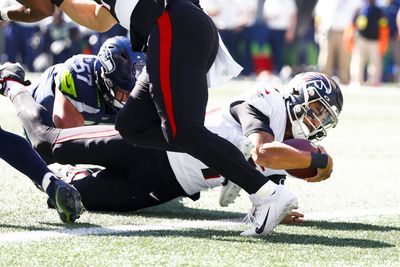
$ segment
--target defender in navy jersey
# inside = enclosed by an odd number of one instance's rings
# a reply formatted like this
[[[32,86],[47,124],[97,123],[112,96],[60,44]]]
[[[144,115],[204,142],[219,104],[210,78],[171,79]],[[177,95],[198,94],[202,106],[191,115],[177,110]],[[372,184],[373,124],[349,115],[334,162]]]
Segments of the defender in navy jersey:
[[[136,76],[139,74],[145,63],[145,55],[142,53],[136,53],[131,50],[129,38],[121,36],[117,36],[109,39],[103,44],[99,51],[98,55],[77,55],[72,57],[63,63],[52,66],[45,71],[37,82],[28,88],[35,100],[46,108],[52,114],[55,125],[61,128],[65,128],[81,126],[85,124],[114,123],[117,111],[122,107],[134,85],[136,81]]]
[[[42,156],[63,164],[94,164],[102,166],[106,169],[94,172],[66,167],[62,172],[66,179],[81,192],[84,205],[88,210],[105,211],[130,211],[160,204],[180,196],[188,196],[196,200],[200,191],[220,185],[224,178],[200,161],[187,154],[172,152],[166,152],[129,146],[111,126],[90,126],[71,129],[57,129],[51,126],[50,119],[45,120],[46,111],[39,105],[32,104],[32,98],[22,88],[12,99],[18,114],[31,139],[38,139],[48,148],[46,155],[42,150]],[[296,137],[311,139],[323,138],[328,128],[336,125],[343,101],[339,87],[326,76],[316,73],[307,73],[294,79],[289,85],[292,89],[292,93],[285,96],[274,89],[261,88],[248,99],[234,102],[225,109],[210,113],[206,118],[206,126],[231,142],[240,149],[245,156],[260,173],[277,183],[286,175],[285,171],[279,170],[289,165],[296,168],[307,166],[301,163],[302,154],[311,154],[298,151],[294,153],[292,149],[279,142],[285,139]],[[254,146],[248,137],[259,136],[267,137],[273,133],[273,140],[261,146],[265,149],[254,153],[254,159],[250,159]],[[301,222],[300,213],[289,213],[289,221]],[[303,125],[300,133],[297,125]],[[302,116],[299,110],[304,110]],[[275,162],[267,159],[274,158]],[[297,115],[291,113],[296,110]],[[81,179],[75,178],[84,175]],[[330,99],[329,104],[325,99]]]
[[[72,186],[56,178],[54,174],[50,171],[45,163],[40,157],[32,148],[28,142],[19,136],[8,132],[0,128],[0,158],[5,161],[13,167],[27,176],[32,180],[39,189],[48,194],[50,202],[57,210],[61,220],[65,223],[70,223],[79,218],[82,211],[79,192]],[[25,80],[25,73],[19,64],[4,64],[0,66],[0,95],[9,95],[9,88],[15,86],[19,87],[28,84]]]

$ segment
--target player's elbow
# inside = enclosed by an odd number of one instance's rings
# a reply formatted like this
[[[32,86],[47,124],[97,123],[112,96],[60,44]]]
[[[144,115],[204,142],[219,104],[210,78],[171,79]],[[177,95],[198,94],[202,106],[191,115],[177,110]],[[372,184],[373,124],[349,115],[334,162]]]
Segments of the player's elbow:
[[[89,19],[90,23],[86,24],[83,24],[83,26],[87,26],[86,27],[98,32],[106,32],[112,28],[115,24],[109,23],[105,23],[99,19],[97,17],[93,16],[93,19]]]
[[[98,29],[97,27],[96,31],[101,32],[106,32],[111,29],[113,25],[98,25]]]

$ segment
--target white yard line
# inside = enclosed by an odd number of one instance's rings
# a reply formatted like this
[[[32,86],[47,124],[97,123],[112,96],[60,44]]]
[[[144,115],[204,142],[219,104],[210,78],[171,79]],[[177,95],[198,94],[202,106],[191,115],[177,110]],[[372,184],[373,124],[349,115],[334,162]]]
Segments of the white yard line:
[[[203,221],[199,220],[193,221],[186,220],[188,221],[183,221],[159,224],[141,225],[126,225],[106,227],[87,227],[68,229],[40,231],[11,232],[0,234],[0,244],[4,243],[15,242],[38,241],[47,238],[69,237],[74,236],[96,235],[117,234],[127,232],[155,231],[160,230],[194,229],[207,228],[211,227],[216,228],[221,228],[232,227],[240,225],[241,223],[237,221]]]
[[[213,221],[207,220],[197,220],[193,221],[189,220],[176,222],[158,224],[142,225],[126,225],[106,227],[87,227],[68,229],[41,231],[28,231],[16,232],[0,233],[0,244],[18,242],[40,241],[49,238],[70,237],[74,236],[97,235],[118,234],[126,232],[138,232],[147,231],[168,230],[191,229],[220,228],[228,229],[243,225],[240,220],[234,219],[236,220]],[[306,214],[305,220],[330,220],[365,217],[372,217],[394,215],[400,215],[400,208],[386,208],[382,209],[336,211],[328,212],[318,212]]]
[[[400,207],[398,208],[384,208],[374,209],[352,210],[346,210],[326,212],[322,212],[306,213],[304,218],[307,220],[327,220],[344,219],[348,218],[369,217],[383,216],[396,215],[400,215]]]

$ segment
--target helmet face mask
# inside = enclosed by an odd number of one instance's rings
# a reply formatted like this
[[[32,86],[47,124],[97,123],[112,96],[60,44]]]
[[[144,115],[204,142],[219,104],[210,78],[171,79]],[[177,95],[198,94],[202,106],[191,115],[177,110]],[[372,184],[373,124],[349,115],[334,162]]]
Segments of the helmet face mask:
[[[119,110],[120,109],[125,105],[126,99],[123,98],[119,92],[123,92],[123,94],[125,94],[129,95],[131,91],[121,89],[117,86],[114,86],[113,81],[105,75],[104,70],[105,69],[101,68],[101,79],[103,80],[102,87],[103,97],[106,102],[107,103],[115,109]]]
[[[327,134],[327,130],[336,126],[338,122],[338,117],[341,111],[343,103],[343,98],[339,87],[336,82],[321,73],[313,72],[307,72],[296,76],[289,82],[288,87],[290,91],[286,98],[287,100],[286,105],[289,119],[292,125],[292,133],[294,138],[298,138],[312,140],[322,140]]]
[[[107,105],[113,109],[118,110],[122,108],[125,103],[127,97],[123,95],[129,94],[132,90],[136,82],[136,78],[144,67],[146,58],[143,53],[137,53],[132,51],[129,37],[117,36],[107,39],[101,47],[98,54],[98,59],[95,66],[96,82]]]

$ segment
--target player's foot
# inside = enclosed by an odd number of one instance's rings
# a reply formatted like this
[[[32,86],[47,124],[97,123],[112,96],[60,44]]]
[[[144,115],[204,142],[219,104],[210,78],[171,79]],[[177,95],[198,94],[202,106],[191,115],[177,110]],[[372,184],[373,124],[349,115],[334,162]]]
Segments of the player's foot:
[[[273,194],[269,196],[261,197],[255,194],[250,195],[250,199],[253,204],[253,206],[246,218],[253,226],[252,228],[245,231],[240,234],[246,236],[262,236],[270,234],[274,229],[292,210],[297,208],[298,204],[296,195],[287,189],[282,185],[278,185],[275,190]]]
[[[26,81],[25,78],[25,72],[22,66],[18,63],[13,63],[7,62],[1,65],[0,66],[0,94],[4,95],[6,87],[6,81],[14,81],[22,84],[23,85],[29,85],[31,81]]]
[[[61,180],[55,180],[51,182],[53,182],[55,187],[55,195],[49,198],[48,203],[50,202],[56,209],[62,222],[67,223],[72,223],[79,218],[83,211],[83,206],[81,202],[81,197],[79,192],[71,185]]]
[[[91,167],[93,168],[82,167],[78,167],[68,164],[64,165],[56,163],[54,163],[48,166],[48,167],[57,177],[66,182],[69,183],[76,180],[81,179],[88,176],[93,175],[101,170],[101,168]]]
[[[222,183],[221,188],[220,194],[219,201],[220,206],[225,207],[232,203],[234,203],[235,199],[239,196],[239,193],[241,189],[242,188],[227,179],[224,179],[226,180]]]

